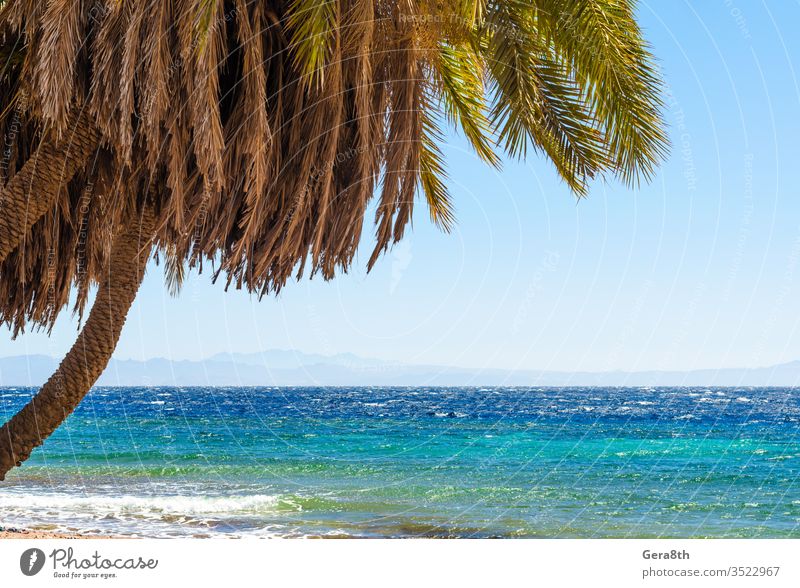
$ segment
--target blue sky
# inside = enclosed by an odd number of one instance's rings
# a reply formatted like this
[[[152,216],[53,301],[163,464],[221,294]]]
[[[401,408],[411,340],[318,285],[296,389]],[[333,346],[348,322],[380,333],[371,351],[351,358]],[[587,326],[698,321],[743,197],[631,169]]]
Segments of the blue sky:
[[[457,230],[447,236],[430,225],[423,204],[417,207],[413,232],[381,260],[370,276],[364,271],[371,243],[365,243],[354,271],[329,282],[316,280],[290,284],[279,296],[262,300],[212,284],[208,275],[191,276],[178,299],[167,294],[161,268],[151,268],[123,333],[116,358],[199,358],[223,351],[246,352],[272,348],[290,348],[326,354],[348,352],[412,363],[569,370],[680,369],[766,365],[800,358],[800,204],[797,177],[800,129],[800,41],[793,32],[800,15],[798,2],[716,1],[708,2],[640,2],[640,19],[668,81],[668,104],[665,114],[673,144],[671,155],[651,184],[635,192],[613,183],[595,183],[588,199],[576,202],[545,160],[533,158],[523,164],[508,161],[500,173],[480,164],[458,136],[449,137],[446,151],[458,216]],[[76,322],[65,312],[50,338],[33,332],[12,341],[5,330],[0,337],[0,355],[35,353],[62,356],[76,337]]]

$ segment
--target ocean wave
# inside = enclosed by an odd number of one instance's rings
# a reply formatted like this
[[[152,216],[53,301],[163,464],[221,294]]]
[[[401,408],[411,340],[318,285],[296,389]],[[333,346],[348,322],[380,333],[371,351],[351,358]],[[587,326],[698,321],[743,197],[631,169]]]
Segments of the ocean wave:
[[[91,535],[108,535],[162,537],[205,537],[220,536],[233,537],[254,536],[269,537],[294,535],[293,531],[280,521],[303,510],[303,505],[289,497],[265,494],[225,496],[198,496],[186,494],[135,495],[131,494],[109,495],[98,492],[78,495],[51,492],[47,493],[0,493],[0,510],[5,524],[30,528]]]
[[[180,515],[221,515],[275,512],[281,505],[281,497],[274,495],[245,495],[224,497],[175,495],[115,495],[94,494],[72,495],[60,493],[45,493],[35,494],[27,493],[3,493],[0,497],[0,510],[21,512],[62,511],[72,513],[84,512],[97,514],[101,516],[136,513],[144,516],[149,513]]]
[[[453,411],[446,412],[438,411],[433,411],[429,412],[429,416],[434,416],[438,418],[465,418],[467,415],[464,413]]]

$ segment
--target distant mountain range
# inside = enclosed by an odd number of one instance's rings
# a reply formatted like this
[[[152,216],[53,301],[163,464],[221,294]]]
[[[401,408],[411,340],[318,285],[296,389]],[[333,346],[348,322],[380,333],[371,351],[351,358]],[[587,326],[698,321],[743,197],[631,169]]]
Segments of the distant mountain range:
[[[564,372],[529,370],[474,369],[429,365],[408,365],[361,357],[351,354],[321,355],[282,350],[271,350],[252,354],[220,354],[198,361],[176,361],[160,358],[143,361],[113,359],[97,385],[114,386],[441,386],[754,386],[800,386],[800,361],[759,368],[680,371],[600,372]],[[34,386],[42,384],[55,370],[59,360],[43,355],[29,355],[0,358],[0,386]]]

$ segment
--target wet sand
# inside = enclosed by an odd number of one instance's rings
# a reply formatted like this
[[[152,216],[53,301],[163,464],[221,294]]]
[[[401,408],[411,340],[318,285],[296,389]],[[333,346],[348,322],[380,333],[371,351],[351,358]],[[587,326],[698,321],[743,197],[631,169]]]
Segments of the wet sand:
[[[92,539],[114,538],[110,536],[102,536],[62,533],[43,530],[14,528],[10,527],[0,527],[0,539]]]

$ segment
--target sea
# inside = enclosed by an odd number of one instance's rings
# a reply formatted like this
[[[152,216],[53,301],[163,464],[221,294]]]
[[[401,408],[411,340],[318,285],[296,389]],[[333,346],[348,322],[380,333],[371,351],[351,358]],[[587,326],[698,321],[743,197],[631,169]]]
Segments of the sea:
[[[328,388],[210,387],[95,387],[73,415],[24,465],[11,471],[0,487],[0,526],[106,535],[149,537],[579,538],[800,537],[800,391],[786,388],[672,388],[332,387]],[[4,421],[29,400],[35,388],[0,388],[0,416]]]

